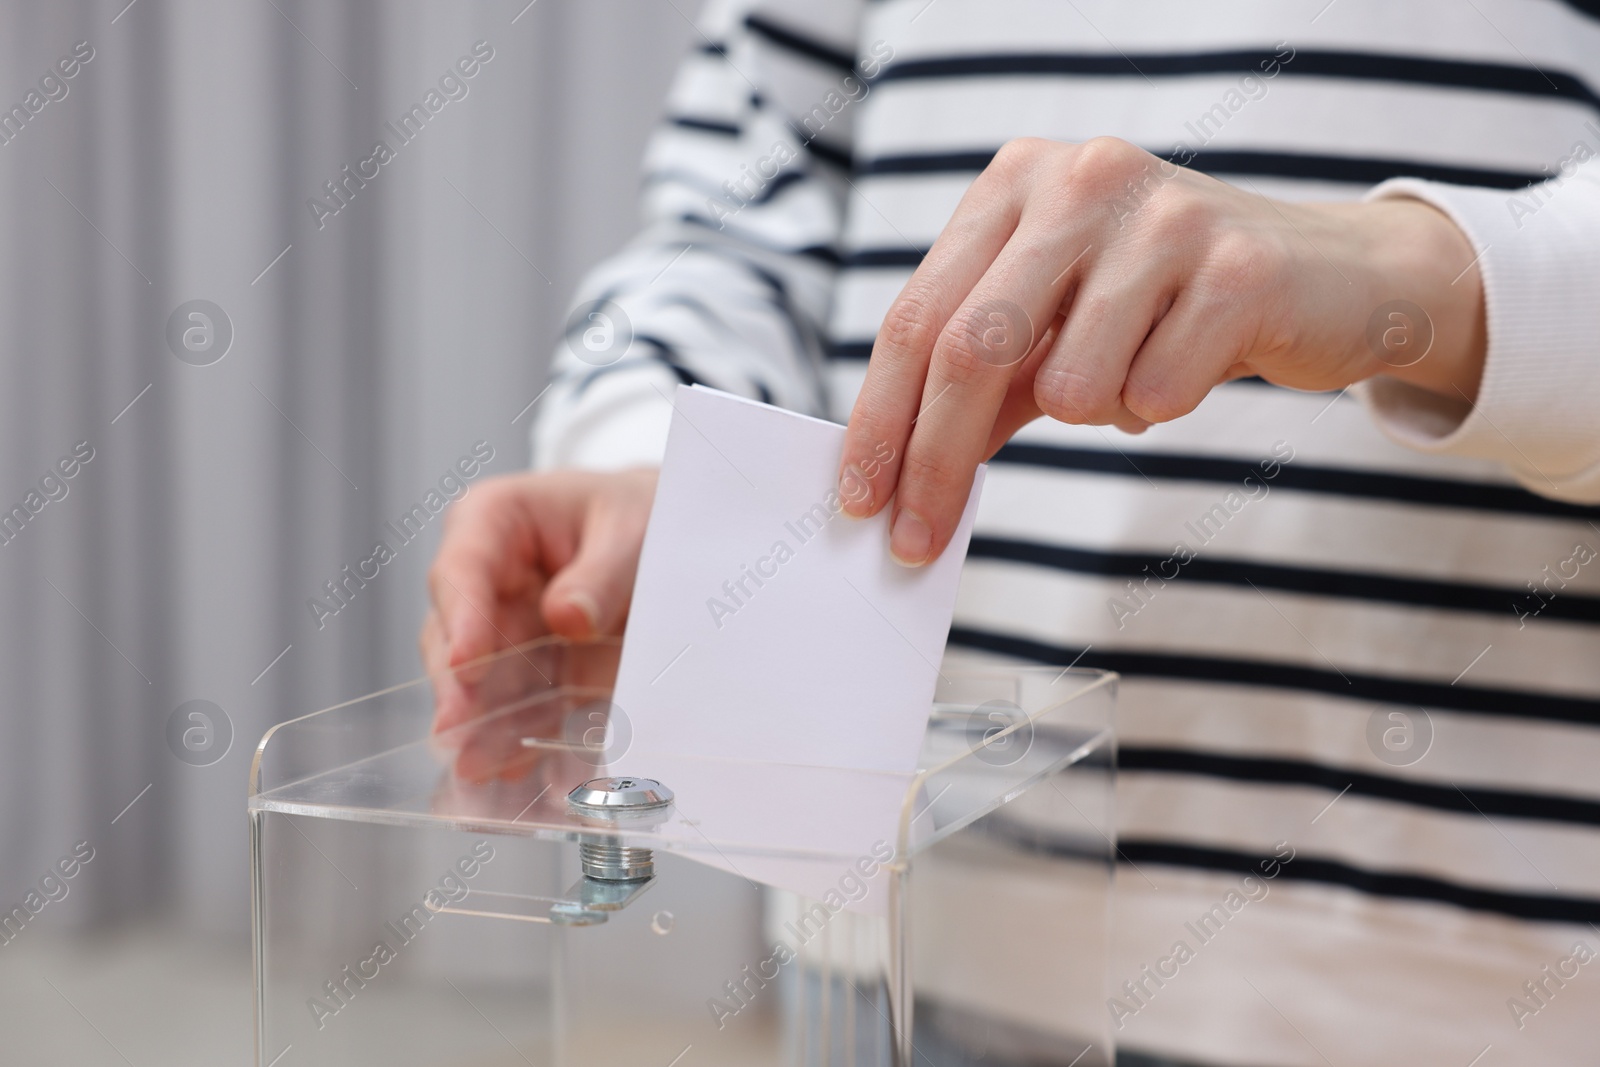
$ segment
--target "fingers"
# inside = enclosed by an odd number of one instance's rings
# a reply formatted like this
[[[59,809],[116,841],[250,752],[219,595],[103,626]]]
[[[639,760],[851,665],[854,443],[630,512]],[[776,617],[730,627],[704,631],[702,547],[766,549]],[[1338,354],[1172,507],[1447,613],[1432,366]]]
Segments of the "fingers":
[[[1278,380],[1349,381],[1347,342],[1302,328],[1301,319],[1333,326],[1350,318],[1345,308],[1318,309],[1327,300],[1307,299],[1296,279],[1322,277],[1320,264],[1306,272],[1298,244],[1310,241],[1282,208],[1161,160],[1125,142],[1101,137],[1078,146],[1026,140],[1009,143],[967,192],[951,221],[886,315],[846,438],[839,486],[846,514],[874,515],[892,502],[890,549],[896,559],[915,566],[935,558],[950,541],[968,499],[975,468],[1021,426],[1041,413],[1067,423],[1116,426],[1132,434],[1189,412],[1220,380],[1255,371]],[[1037,345],[1040,326],[1065,311],[1058,337]],[[1325,213],[1330,234],[1342,232]]]
[[[541,760],[542,749],[522,745],[523,736],[539,736],[535,730],[524,729],[528,725],[524,716],[502,712],[483,718],[468,731],[453,762],[455,774],[469,782],[484,783],[498,778],[513,780],[523,775]]]
[[[653,469],[607,474],[573,472],[518,475],[485,482],[448,512],[443,542],[428,575],[433,606],[419,639],[424,662],[434,682],[436,701],[435,731],[443,731],[524,696],[536,675],[547,686],[557,666],[541,649],[525,649],[520,657],[494,657],[490,654],[554,631],[576,641],[619,632],[626,614],[655,486]],[[588,673],[614,672],[615,650],[596,651]],[[480,756],[490,735],[483,735],[474,748]]]
[[[894,511],[890,523],[890,552],[897,561],[908,566],[921,566],[941,553],[954,532],[967,501],[977,465],[984,457],[992,430],[1022,357],[1033,347],[1039,317],[1016,303],[992,299],[982,294],[1010,284],[985,278],[966,304],[955,313],[939,339],[928,372],[921,408],[910,427],[910,437],[895,489]]]
[[[890,550],[896,561],[918,566],[938,557],[954,534],[969,497],[976,467],[989,454],[993,430],[1028,357],[1038,346],[1046,325],[1052,322],[1070,280],[1041,242],[1059,243],[1052,226],[1029,228],[1027,219],[942,330],[927,371],[922,406],[912,427],[898,481],[890,532]]]
[[[533,568],[518,568],[517,554],[530,552],[527,532],[520,529],[518,491],[513,481],[485,483],[448,511],[441,545],[428,576],[430,594],[448,652],[446,666],[457,667],[495,651],[509,643],[497,621],[497,606],[502,594],[517,592],[508,580],[522,569],[531,574]]]
[[[519,475],[486,481],[447,511],[443,540],[428,576],[430,595],[448,653],[444,665],[460,672],[460,681],[470,689],[488,667],[478,661],[497,651],[548,633],[536,605],[544,587],[547,551],[540,529],[556,522],[535,514],[538,509],[557,516],[562,510],[537,475]]]
[[[457,677],[448,667],[449,648],[437,612],[429,610],[419,637],[419,647],[425,671],[429,676],[434,690],[435,710],[433,729],[435,733],[449,729],[472,717],[472,701]]]
[[[984,460],[991,459],[1006,442],[1025,425],[1043,414],[1035,400],[1032,382],[1039,366],[1052,348],[1064,318],[1058,314],[1055,320],[1012,380],[998,413],[983,455]]]
[[[935,348],[950,319],[1012,235],[1020,215],[1020,198],[988,170],[966,192],[955,214],[884,317],[848,427],[840,467],[840,491],[844,513],[860,519],[879,512],[892,496],[913,423],[925,403],[925,385]],[[980,332],[987,326],[973,321]]]
[[[922,402],[895,488],[896,498],[890,538],[891,554],[904,564],[919,565],[939,556],[953,536],[968,499],[977,465],[996,450],[995,429],[1003,422],[1019,425],[1035,416],[1035,405],[1014,395],[1013,383],[1041,373],[1035,361],[1051,326],[1070,298],[1062,335],[1073,329],[1083,279],[1099,276],[1104,255],[1091,240],[1097,221],[1055,199],[1044,198],[1025,207],[1014,233],[941,332],[928,367]],[[1142,331],[1127,343],[1126,354],[1099,356],[1104,368],[1088,368],[1099,375],[1129,359]],[[1105,324],[1132,331],[1101,311]]]
[[[418,640],[419,652],[426,673],[431,674],[448,669],[448,648],[437,613],[431,609],[425,618]]]
[[[1125,318],[1117,301],[1128,287],[1104,245],[1126,240],[1106,232],[1107,217],[1095,209],[1123,191],[1127,175],[1147,169],[1151,157],[1130,145],[1102,140],[1075,147],[1020,140],[1007,146],[969,191],[947,229],[886,317],[847,436],[840,488],[847,514],[874,514],[895,494],[889,547],[896,560],[915,566],[937,557],[951,539],[969,497],[976,466],[1014,429],[1043,411],[1076,422],[1111,422],[1137,432],[1146,424],[1117,401],[1123,374],[1157,314],[1158,293],[1140,291],[1140,304]],[[1054,349],[1061,357],[1031,401],[1012,388],[1046,326],[1065,305],[1072,309]],[[1101,282],[1090,294],[1083,319],[1075,322],[1084,278]],[[886,443],[889,457],[873,471],[871,449]],[[863,483],[871,492],[851,494]]]
[[[1216,384],[1254,372],[1239,362],[1248,353],[1252,341],[1246,320],[1238,316],[1221,314],[1199,291],[1187,289],[1144,341],[1130,364],[1122,392],[1123,402],[1131,413],[1151,423],[1169,421],[1193,411]]]
[[[1123,400],[1124,384],[1135,355],[1170,302],[1170,292],[1179,279],[1170,259],[1139,259],[1123,255],[1101,265],[1074,300],[1060,334],[1035,375],[1032,393],[1040,410],[1052,419],[1070,424],[1115,425],[1128,432],[1141,432],[1152,421],[1128,409]]]
[[[597,496],[586,508],[575,554],[545,589],[541,604],[543,615],[553,632],[577,641],[620,633],[629,603],[653,493],[653,477],[647,489],[635,484],[625,484],[618,491]]]

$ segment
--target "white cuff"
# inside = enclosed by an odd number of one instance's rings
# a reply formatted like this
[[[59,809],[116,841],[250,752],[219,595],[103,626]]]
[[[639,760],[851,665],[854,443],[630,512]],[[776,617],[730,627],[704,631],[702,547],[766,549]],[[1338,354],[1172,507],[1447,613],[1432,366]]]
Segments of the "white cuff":
[[[1392,439],[1420,451],[1494,459],[1509,467],[1529,490],[1549,497],[1589,503],[1600,502],[1600,171],[1594,162],[1563,168],[1565,176],[1525,190],[1503,191],[1401,178],[1382,183],[1366,199],[1409,197],[1429,203],[1449,216],[1473,244],[1482,276],[1488,333],[1487,358],[1476,404],[1470,407],[1387,377],[1370,382],[1362,392],[1378,424]],[[1582,156],[1600,155],[1600,129],[1590,123],[1595,148]]]
[[[673,410],[670,398],[680,381],[668,367],[656,361],[641,361],[635,365],[593,378],[578,392],[571,384],[553,389],[532,429],[534,469],[570,468],[603,471],[660,465]]]

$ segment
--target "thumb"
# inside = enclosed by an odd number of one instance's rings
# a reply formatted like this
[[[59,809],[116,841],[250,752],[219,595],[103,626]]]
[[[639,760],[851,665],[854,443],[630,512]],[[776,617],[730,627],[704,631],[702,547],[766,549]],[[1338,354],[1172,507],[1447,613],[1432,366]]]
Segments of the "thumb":
[[[552,631],[570,639],[580,640],[619,633],[627,613],[637,569],[646,515],[631,513],[596,500],[585,517],[578,548],[570,562],[551,581],[542,598],[541,607],[546,622]]]

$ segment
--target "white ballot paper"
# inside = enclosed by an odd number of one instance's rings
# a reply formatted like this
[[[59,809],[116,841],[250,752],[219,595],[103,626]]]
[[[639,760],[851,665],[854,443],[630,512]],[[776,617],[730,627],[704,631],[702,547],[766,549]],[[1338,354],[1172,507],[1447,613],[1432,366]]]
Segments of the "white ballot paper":
[[[888,508],[870,520],[854,520],[840,512],[838,477],[844,427],[703,387],[679,388],[625,634],[613,700],[632,732],[611,772],[658,778],[675,790],[678,814],[698,826],[710,841],[759,842],[790,858],[724,855],[712,848],[701,859],[756,880],[817,897],[843,873],[838,856],[863,857],[892,846],[928,720],[984,470],[980,468],[955,538],[937,562],[915,569],[896,564],[888,554]],[[885,893],[873,892],[851,907],[881,913]],[[825,862],[793,858],[798,853],[830,854]]]

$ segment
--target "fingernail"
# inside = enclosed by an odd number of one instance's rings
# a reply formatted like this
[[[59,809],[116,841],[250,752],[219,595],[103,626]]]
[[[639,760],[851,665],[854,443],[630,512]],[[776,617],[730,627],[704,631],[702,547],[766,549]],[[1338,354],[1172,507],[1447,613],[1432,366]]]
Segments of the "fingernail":
[[[574,590],[567,595],[568,602],[579,610],[586,618],[589,624],[590,631],[595,634],[600,633],[600,609],[593,597],[581,590]]]
[[[899,509],[896,514],[891,527],[890,552],[896,562],[909,567],[920,566],[927,562],[932,546],[932,533],[930,527],[915,513],[906,509]]]
[[[870,482],[856,465],[851,464],[846,466],[840,474],[838,491],[842,502],[842,511],[848,518],[867,518],[871,512],[872,498],[872,488]]]

